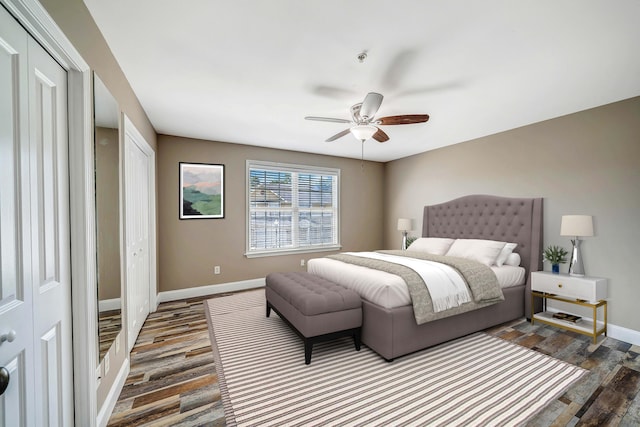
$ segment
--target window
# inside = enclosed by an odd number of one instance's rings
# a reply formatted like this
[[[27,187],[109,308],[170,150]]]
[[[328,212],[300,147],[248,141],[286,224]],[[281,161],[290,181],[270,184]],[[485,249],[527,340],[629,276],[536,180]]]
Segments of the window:
[[[247,257],[298,252],[307,252],[323,250],[335,250],[340,248],[339,237],[339,212],[338,207],[339,169],[331,169],[255,161],[247,161],[247,183],[248,205],[247,230]]]

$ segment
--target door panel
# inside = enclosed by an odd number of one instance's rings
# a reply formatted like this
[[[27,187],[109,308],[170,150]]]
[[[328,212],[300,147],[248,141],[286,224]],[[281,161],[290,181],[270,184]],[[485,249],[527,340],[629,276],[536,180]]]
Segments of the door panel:
[[[60,324],[58,323],[40,338],[40,353],[42,356],[43,368],[42,389],[43,395],[49,397],[43,401],[43,411],[46,419],[50,425],[64,425],[62,417],[64,405],[62,400],[63,394],[62,386],[63,380],[62,364],[60,358],[60,351],[63,339],[60,333]]]
[[[125,132],[125,238],[127,250],[127,270],[126,281],[127,311],[126,315],[127,321],[128,350],[132,349],[139,332],[149,312],[150,276],[149,241],[149,217],[150,213],[149,180],[149,167],[150,159],[138,145],[134,138],[129,134]]]
[[[29,157],[21,154],[28,153],[28,139],[23,137],[28,134],[28,103],[23,101],[28,92],[26,73],[28,66],[27,48],[28,40],[24,31],[4,9],[0,7],[0,177],[2,184],[0,188],[0,263],[0,336],[12,332],[16,335],[12,342],[6,341],[0,345],[0,366],[4,366],[10,373],[10,381],[7,389],[0,399],[0,426],[22,426],[27,424],[27,414],[32,417],[35,410],[34,400],[25,398],[33,392],[34,371],[27,368],[34,365],[32,308],[33,304],[29,238],[30,204],[28,195],[29,175]]]
[[[60,282],[59,247],[59,234],[56,230],[56,224],[60,221],[56,202],[59,198],[56,171],[58,167],[58,138],[55,119],[60,113],[57,109],[56,98],[60,96],[55,83],[49,81],[40,70],[34,68],[33,85],[34,97],[31,104],[31,121],[35,128],[32,133],[37,165],[36,169],[38,191],[32,195],[34,203],[38,210],[37,225],[39,231],[37,244],[40,249],[39,259],[41,263],[38,279],[39,287],[43,287]]]
[[[13,19],[4,9],[0,7],[0,177],[2,184],[0,191],[0,259],[2,270],[0,277],[0,336],[11,332],[14,339],[0,344],[0,364],[10,371],[9,387],[0,398],[0,426],[73,426],[73,384],[71,335],[70,246],[68,176],[67,101],[66,72]]]
[[[36,286],[34,290],[34,332],[38,340],[35,371],[36,403],[39,409],[35,412],[37,425],[70,425],[73,419],[73,401],[71,323],[70,236],[69,221],[67,111],[67,99],[66,72],[33,39],[29,39],[29,86],[31,182],[32,275]]]

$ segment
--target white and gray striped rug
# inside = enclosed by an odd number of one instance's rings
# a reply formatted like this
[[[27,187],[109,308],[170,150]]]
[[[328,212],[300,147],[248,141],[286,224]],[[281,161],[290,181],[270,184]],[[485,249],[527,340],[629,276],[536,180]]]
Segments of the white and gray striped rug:
[[[585,373],[583,369],[483,333],[476,334],[397,359],[390,364],[365,346],[357,353],[350,338],[314,346],[311,364],[305,366],[303,342],[274,312],[266,319],[264,291],[259,290],[208,300],[209,323],[228,425],[253,426],[268,426],[427,425],[456,426],[521,425],[559,396]]]

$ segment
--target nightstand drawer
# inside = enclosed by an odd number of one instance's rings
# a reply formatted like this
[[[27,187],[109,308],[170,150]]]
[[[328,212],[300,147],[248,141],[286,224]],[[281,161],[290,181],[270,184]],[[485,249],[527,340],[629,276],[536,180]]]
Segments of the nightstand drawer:
[[[533,272],[531,276],[531,287],[533,291],[544,292],[587,301],[596,302],[607,298],[607,279],[599,278],[571,276],[564,274],[554,274],[546,272]]]

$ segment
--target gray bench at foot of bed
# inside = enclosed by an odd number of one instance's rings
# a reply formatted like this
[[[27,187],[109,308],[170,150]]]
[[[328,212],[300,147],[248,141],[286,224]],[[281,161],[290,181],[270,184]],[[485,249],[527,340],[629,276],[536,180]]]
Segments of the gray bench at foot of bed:
[[[360,337],[362,321],[362,303],[358,294],[339,285],[316,276],[303,272],[289,272],[285,273],[271,273],[266,278],[266,314],[268,318],[272,308],[299,335],[303,338],[305,349],[305,364],[310,363],[313,344],[319,342],[346,336],[353,336],[356,350],[360,351]]]

